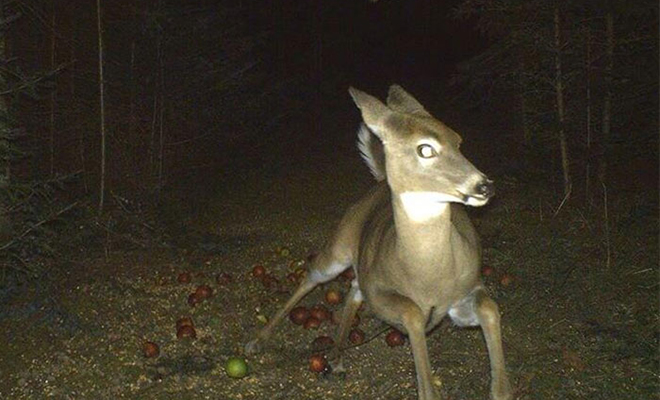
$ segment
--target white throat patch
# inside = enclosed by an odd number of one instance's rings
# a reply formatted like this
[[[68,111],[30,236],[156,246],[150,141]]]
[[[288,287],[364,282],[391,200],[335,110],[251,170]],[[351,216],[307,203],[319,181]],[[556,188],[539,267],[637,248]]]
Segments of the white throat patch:
[[[449,202],[454,202],[458,200],[452,196],[435,192],[404,192],[400,194],[400,199],[404,209],[409,218],[416,222],[423,222],[437,217],[445,211],[449,205]]]

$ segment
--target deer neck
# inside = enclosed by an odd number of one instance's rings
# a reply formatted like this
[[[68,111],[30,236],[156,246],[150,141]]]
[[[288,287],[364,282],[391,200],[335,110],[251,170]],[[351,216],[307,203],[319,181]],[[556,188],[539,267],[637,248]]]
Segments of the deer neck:
[[[449,242],[452,230],[451,213],[451,204],[440,199],[436,194],[427,192],[405,192],[392,194],[392,201],[394,220],[397,232],[397,244],[406,253],[427,259],[436,259],[451,247],[445,244]]]

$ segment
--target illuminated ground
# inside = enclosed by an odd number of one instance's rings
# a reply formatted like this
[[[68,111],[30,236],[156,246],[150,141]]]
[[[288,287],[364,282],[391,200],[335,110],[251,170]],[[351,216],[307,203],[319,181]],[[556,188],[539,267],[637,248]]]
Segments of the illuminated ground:
[[[184,200],[187,207],[171,231],[177,247],[130,251],[118,246],[110,248],[106,259],[102,251],[74,254],[64,273],[38,281],[4,307],[0,324],[0,396],[4,399],[393,399],[416,399],[413,362],[409,345],[390,349],[384,342],[383,325],[365,310],[360,324],[369,341],[347,351],[347,376],[319,375],[308,370],[309,345],[318,334],[333,334],[336,327],[324,323],[318,331],[304,329],[285,321],[261,355],[247,358],[251,373],[244,379],[227,378],[222,367],[228,357],[242,354],[242,346],[261,325],[258,315],[271,316],[288,295],[265,287],[250,275],[253,264],[261,263],[290,291],[293,287],[286,279],[292,261],[303,260],[321,244],[345,208],[371,185],[371,178],[349,143],[336,148],[299,150],[294,158],[278,162],[274,155],[248,172],[223,171],[202,198]],[[494,272],[484,280],[503,311],[503,333],[509,371],[519,399],[658,399],[658,247],[657,190],[624,192],[611,189],[611,266],[606,267],[607,249],[600,208],[571,203],[552,217],[561,197],[547,197],[535,181],[509,172],[481,148],[484,143],[466,140],[467,153],[483,171],[493,174],[499,192],[495,202],[471,214],[485,243],[485,262]],[[480,330],[458,329],[446,323],[428,337],[432,363],[444,399],[487,399],[490,371]],[[197,328],[196,340],[177,340],[175,320],[191,315]],[[186,300],[199,284],[211,285],[215,295],[192,309]],[[348,284],[340,280],[315,291],[302,302],[308,306],[322,302],[322,294],[329,286],[345,292]],[[141,350],[145,339],[160,345],[160,357],[146,359]],[[185,270],[193,273],[192,283],[178,284],[177,275]],[[223,271],[232,275],[232,282],[220,286],[214,278]],[[507,287],[500,281],[506,273],[513,279]],[[282,254],[281,247],[290,248],[290,254]]]

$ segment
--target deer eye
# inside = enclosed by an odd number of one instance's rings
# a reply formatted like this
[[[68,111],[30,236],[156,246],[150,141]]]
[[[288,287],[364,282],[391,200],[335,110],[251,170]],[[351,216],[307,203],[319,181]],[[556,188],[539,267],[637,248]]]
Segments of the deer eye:
[[[433,147],[427,144],[422,144],[417,147],[417,152],[419,156],[426,159],[434,157],[437,155],[435,149],[434,151]]]

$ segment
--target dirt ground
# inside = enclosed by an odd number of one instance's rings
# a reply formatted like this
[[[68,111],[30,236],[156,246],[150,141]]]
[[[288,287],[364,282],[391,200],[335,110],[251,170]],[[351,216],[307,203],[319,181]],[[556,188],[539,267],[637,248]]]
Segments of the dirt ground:
[[[409,343],[391,349],[384,340],[386,327],[365,309],[360,314],[360,327],[367,335],[364,343],[346,350],[346,375],[320,374],[309,371],[309,356],[316,352],[310,343],[321,334],[333,336],[337,326],[324,322],[318,330],[301,328],[285,320],[260,355],[246,357],[250,373],[243,379],[228,378],[223,367],[228,357],[243,356],[243,346],[288,297],[294,286],[285,278],[319,248],[346,207],[373,183],[351,143],[320,156],[321,151],[276,165],[269,161],[237,175],[234,170],[216,176],[204,199],[188,200],[186,217],[179,220],[177,244],[144,250],[111,246],[104,252],[82,250],[52,274],[5,298],[0,313],[0,398],[5,399],[379,399],[416,399],[414,368]],[[526,180],[479,151],[473,158],[467,149],[466,154],[496,181],[498,195],[490,205],[470,212],[484,243],[484,264],[493,270],[484,280],[501,309],[507,362],[517,399],[659,399],[658,316],[658,221],[657,186],[648,191],[614,190],[610,193],[610,262],[607,266],[607,242],[598,205],[569,204],[553,217],[560,200],[546,196],[533,180]],[[489,367],[485,345],[479,329],[462,329],[445,322],[428,337],[432,364],[443,399],[488,399]],[[307,307],[324,302],[323,293],[331,287],[346,294],[349,283],[340,279],[316,290],[301,302]],[[193,319],[197,338],[177,338],[176,320],[187,315]],[[202,283],[212,287],[213,296],[191,308],[187,297]],[[281,283],[268,288],[250,272],[259,263]],[[145,340],[159,345],[159,356],[147,359],[142,352]],[[232,275],[231,283],[218,283],[215,277],[223,272]],[[191,283],[177,282],[181,272],[191,272]]]

